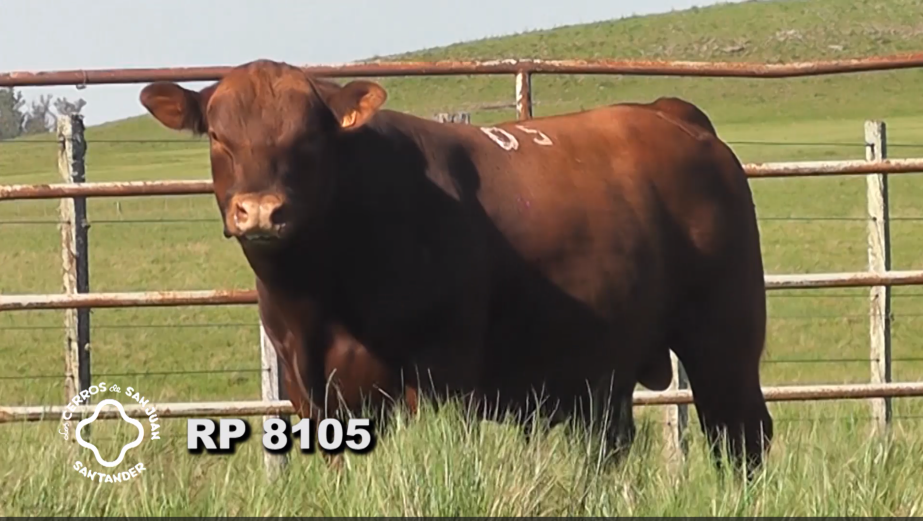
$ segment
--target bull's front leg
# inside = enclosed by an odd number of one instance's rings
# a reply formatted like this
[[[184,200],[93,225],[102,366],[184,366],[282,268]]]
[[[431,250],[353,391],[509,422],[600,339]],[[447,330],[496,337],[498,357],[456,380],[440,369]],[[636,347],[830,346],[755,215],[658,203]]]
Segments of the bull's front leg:
[[[324,354],[324,370],[325,392],[324,396],[325,416],[335,416],[346,424],[350,416],[371,419],[372,435],[377,437],[384,433],[396,407],[402,403],[409,407],[412,416],[417,412],[417,391],[412,382],[405,381],[399,367],[393,366],[360,342],[341,325],[336,323],[328,325],[328,338]]]
[[[303,326],[297,330],[292,327],[279,352],[285,353],[285,385],[296,412],[302,417],[312,419],[314,447],[317,447],[320,424],[325,418],[335,418],[342,422],[344,435],[350,418],[370,418],[369,432],[373,443],[382,434],[398,400],[405,399],[413,412],[416,408],[416,391],[403,385],[398,372],[374,354],[339,324],[318,322],[318,330],[308,332]],[[323,451],[324,457],[333,466],[338,467],[342,464],[341,452],[334,454]]]
[[[323,320],[318,307],[311,301],[293,301],[271,293],[258,280],[259,312],[266,334],[279,357],[282,383],[295,412],[301,419],[308,419],[312,421],[313,432],[303,433],[312,436],[313,446],[317,446],[317,426],[328,415],[323,398],[325,389],[325,364],[323,356],[328,341]],[[339,462],[335,455],[324,453],[327,463],[338,467]]]
[[[343,412],[348,409],[349,399],[344,407],[341,391],[330,380],[330,372],[324,355],[330,352],[329,345],[322,335],[311,334],[302,327],[299,331],[290,331],[277,348],[282,364],[283,383],[296,414],[302,419],[311,419],[311,432],[302,432],[300,436],[312,436],[312,453],[318,453],[318,440],[320,424],[326,418],[336,418],[346,422]],[[328,465],[336,469],[342,468],[341,452],[333,453],[325,451],[320,451]]]

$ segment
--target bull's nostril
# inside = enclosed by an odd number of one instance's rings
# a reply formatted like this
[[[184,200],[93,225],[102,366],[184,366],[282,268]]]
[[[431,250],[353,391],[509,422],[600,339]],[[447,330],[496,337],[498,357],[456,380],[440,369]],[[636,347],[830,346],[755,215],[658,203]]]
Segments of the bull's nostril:
[[[261,197],[257,194],[247,194],[242,196],[237,196],[233,202],[226,222],[229,229],[235,236],[248,239],[264,238],[279,234],[284,226],[285,217],[280,210],[281,204],[278,198],[270,195]]]
[[[247,210],[244,205],[238,202],[235,206],[233,217],[235,225],[239,227],[240,226],[245,223],[247,223],[249,214]]]
[[[285,224],[288,219],[288,206],[284,204],[274,207],[270,215],[270,221],[272,225],[280,225]]]

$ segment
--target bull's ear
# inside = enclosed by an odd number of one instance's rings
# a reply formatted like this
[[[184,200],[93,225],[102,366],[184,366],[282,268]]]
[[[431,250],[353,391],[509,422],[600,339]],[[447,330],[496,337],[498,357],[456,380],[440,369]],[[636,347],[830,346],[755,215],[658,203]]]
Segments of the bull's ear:
[[[167,127],[176,130],[187,130],[197,134],[204,134],[208,129],[205,113],[205,106],[214,86],[210,86],[200,92],[189,90],[171,82],[155,82],[145,87],[140,93],[140,102],[155,118]]]
[[[336,116],[342,128],[348,130],[359,128],[369,120],[379,109],[387,99],[387,93],[382,87],[375,83],[358,79],[345,85],[328,99],[327,103]]]

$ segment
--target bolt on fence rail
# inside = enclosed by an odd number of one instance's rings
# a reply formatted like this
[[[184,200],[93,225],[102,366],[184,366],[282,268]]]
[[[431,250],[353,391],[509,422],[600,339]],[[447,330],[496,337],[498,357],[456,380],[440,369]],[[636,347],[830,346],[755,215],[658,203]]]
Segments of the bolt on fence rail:
[[[89,307],[159,306],[250,304],[257,302],[254,290],[218,290],[185,292],[89,293],[86,197],[210,194],[213,186],[210,180],[97,183],[85,183],[84,159],[86,147],[81,116],[72,116],[58,122],[59,168],[64,184],[0,186],[0,200],[61,198],[64,293],[59,295],[0,295],[0,311],[35,309],[66,309],[67,341],[66,392],[89,388]],[[767,400],[870,399],[876,426],[885,427],[891,422],[890,396],[923,396],[923,383],[891,383],[890,320],[890,285],[923,285],[923,271],[891,271],[887,186],[887,174],[923,173],[923,158],[886,160],[885,123],[866,122],[866,160],[745,164],[749,178],[780,178],[801,176],[866,175],[868,190],[869,236],[869,272],[795,275],[766,275],[767,289],[851,287],[870,287],[870,384],[765,387]],[[471,74],[513,74],[515,78],[515,103],[518,119],[532,119],[532,73],[599,74],[779,78],[923,67],[923,53],[836,61],[775,64],[597,60],[497,60],[474,62],[447,61],[430,63],[366,63],[304,67],[306,71],[323,76],[357,77],[416,76]],[[38,72],[16,72],[0,74],[0,86],[76,85],[150,82],[160,80],[183,81],[207,81],[220,79],[231,67],[193,67],[187,68],[89,70]],[[258,414],[267,417],[294,414],[279,382],[279,361],[260,321],[262,402],[162,404],[158,409],[177,417],[232,414]],[[685,451],[684,432],[688,418],[687,405],[693,403],[682,365],[671,352],[675,375],[670,390],[661,393],[635,392],[635,405],[667,405],[666,437],[671,461],[681,459]],[[0,407],[0,421],[45,419],[45,414],[60,412],[53,407]],[[266,455],[265,467],[272,477],[285,465],[284,457]],[[469,114],[437,115],[436,120],[470,123]]]

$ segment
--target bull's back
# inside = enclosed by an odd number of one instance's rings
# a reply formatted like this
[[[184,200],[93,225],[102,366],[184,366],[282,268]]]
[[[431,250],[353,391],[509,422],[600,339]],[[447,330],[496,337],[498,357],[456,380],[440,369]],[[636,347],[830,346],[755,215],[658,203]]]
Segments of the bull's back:
[[[664,116],[678,119],[684,123],[696,125],[714,135],[718,135],[709,117],[698,107],[691,103],[676,97],[661,97],[650,103],[626,103],[622,105],[631,105],[652,110]]]
[[[740,233],[750,233],[753,217],[752,200],[745,175],[733,152],[718,138],[706,116],[693,105],[674,99],[664,99],[650,105],[617,104],[576,113],[502,124],[496,127],[515,139],[515,146],[502,147],[486,132],[472,127],[469,137],[476,142],[473,151],[481,176],[481,200],[491,216],[526,256],[537,259],[562,256],[562,252],[602,251],[596,263],[602,264],[608,251],[620,270],[634,269],[645,261],[670,271],[668,258],[693,256],[708,257],[725,254]]]
[[[612,126],[606,111],[588,111],[582,113],[506,123],[486,128],[474,127],[468,130],[469,150],[479,173],[481,203],[496,224],[528,259],[554,256],[555,249],[587,247],[601,237],[614,235],[613,223],[629,219],[639,201],[632,193],[629,155],[620,143],[626,138],[619,129]]]
[[[513,197],[523,203],[516,213],[525,216],[542,212],[543,207],[550,212],[566,211],[568,206],[616,212],[627,205],[632,212],[642,212],[654,194],[649,190],[675,191],[670,186],[699,185],[739,185],[739,165],[728,148],[718,138],[710,121],[697,107],[675,98],[662,98],[651,104],[617,104],[575,113],[500,124],[491,128],[474,127],[467,131],[485,195],[490,198],[494,189],[499,204],[509,208],[506,198]],[[709,193],[691,186],[686,201],[710,197]]]

